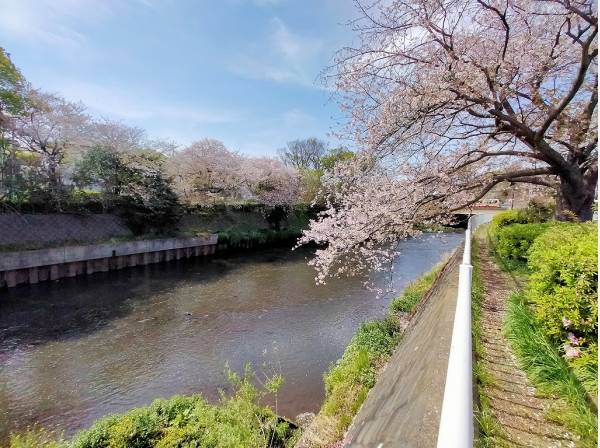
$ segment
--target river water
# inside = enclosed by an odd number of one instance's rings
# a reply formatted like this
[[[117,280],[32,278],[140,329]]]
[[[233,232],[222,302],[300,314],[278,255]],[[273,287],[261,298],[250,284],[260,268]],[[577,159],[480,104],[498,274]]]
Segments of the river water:
[[[311,255],[309,250],[270,249],[259,252],[203,259],[192,259],[11,289],[0,292],[0,442],[11,432],[35,424],[62,431],[68,436],[102,416],[149,403],[155,398],[183,394],[201,393],[216,400],[218,389],[226,387],[225,365],[239,372],[249,361],[258,373],[281,373],[286,381],[278,396],[278,412],[289,417],[318,409],[324,395],[322,377],[329,365],[339,357],[361,322],[384,314],[391,296],[381,297],[363,287],[363,279],[337,279],[324,286],[314,286],[314,272],[305,262]],[[462,234],[427,234],[402,243],[392,282],[397,292],[462,242]],[[390,278],[381,276],[374,281],[382,284]]]

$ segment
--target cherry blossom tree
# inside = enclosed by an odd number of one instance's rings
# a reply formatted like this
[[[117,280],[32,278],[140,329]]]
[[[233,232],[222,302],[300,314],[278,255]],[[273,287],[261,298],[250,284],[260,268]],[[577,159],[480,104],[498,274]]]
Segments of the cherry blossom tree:
[[[224,197],[234,197],[238,195],[242,180],[242,157],[226,148],[222,142],[212,139],[204,139],[196,142],[180,151],[173,154],[169,159],[167,165],[167,173],[173,178],[174,188],[180,195],[185,202],[192,203],[202,202],[211,194],[218,194]]]
[[[248,188],[254,198],[259,202],[272,207],[288,207],[297,202],[299,195],[299,180],[297,171],[285,166],[282,162],[276,159],[265,157],[247,158],[243,161],[243,181]]]
[[[500,182],[531,183],[557,189],[557,216],[590,220],[597,178],[597,12],[595,2],[584,0],[504,0],[394,0],[367,5],[357,2],[360,17],[353,23],[359,37],[359,46],[341,49],[329,77],[335,81],[344,110],[349,114],[348,130],[364,152],[337,167],[326,181],[333,188],[328,210],[312,223],[299,243],[314,241],[324,245],[315,259],[321,282],[328,275],[352,274],[364,269],[381,269],[392,260],[397,239],[415,234],[415,223],[444,219],[452,212],[473,204]]]
[[[87,138],[86,129],[89,123],[89,117],[85,112],[85,108],[82,104],[70,102],[56,95],[45,93],[32,89],[27,96],[27,110],[15,119],[15,129],[14,134],[17,145],[21,148],[40,155],[47,173],[50,191],[55,194],[61,185],[61,177],[60,166],[67,153],[77,151],[86,146]]]
[[[91,144],[96,147],[100,147],[113,152],[120,152],[136,150],[141,148],[146,145],[145,131],[138,127],[128,126],[121,122],[105,118],[101,118],[91,122],[85,131]]]

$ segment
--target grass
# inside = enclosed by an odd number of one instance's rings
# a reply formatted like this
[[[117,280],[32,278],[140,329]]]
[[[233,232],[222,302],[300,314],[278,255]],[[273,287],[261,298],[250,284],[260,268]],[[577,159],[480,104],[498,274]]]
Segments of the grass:
[[[597,413],[584,386],[560,354],[558,346],[550,341],[534,314],[532,306],[528,302],[526,293],[522,291],[514,294],[509,298],[505,326],[505,333],[520,366],[525,372],[540,394],[555,398],[553,407],[549,411],[546,417],[563,425],[580,438],[578,446],[589,447],[597,447]],[[496,261],[502,270],[509,273],[521,284],[526,285],[530,283],[531,270],[527,265],[527,253],[520,257],[511,257],[510,247],[499,250],[496,245],[498,241],[490,231],[486,235]],[[484,433],[489,425],[489,418],[484,415],[482,427]],[[513,225],[515,232],[526,229],[528,225]],[[485,414],[485,396],[482,400],[483,414]],[[493,437],[494,425],[491,425]]]
[[[597,414],[591,409],[586,391],[554,347],[549,343],[542,330],[538,325],[527,303],[525,295],[521,293],[516,293],[509,300],[506,325],[506,334],[521,366],[539,391],[550,396],[558,397],[557,406],[550,412],[549,417],[558,421],[581,437],[581,446],[588,447],[597,447]]]
[[[412,313],[427,293],[441,272],[447,261],[447,259],[437,264],[429,271],[408,285],[400,296],[394,299],[390,304],[389,310],[393,314],[401,312],[408,313]]]
[[[336,427],[337,435],[340,439],[366,398],[368,392],[375,384],[377,373],[385,364],[400,340],[400,328],[398,322],[391,315],[383,319],[367,322],[362,324],[346,349],[341,359],[326,373],[324,379],[326,392],[326,396],[321,412],[328,417],[334,417],[337,422]]]

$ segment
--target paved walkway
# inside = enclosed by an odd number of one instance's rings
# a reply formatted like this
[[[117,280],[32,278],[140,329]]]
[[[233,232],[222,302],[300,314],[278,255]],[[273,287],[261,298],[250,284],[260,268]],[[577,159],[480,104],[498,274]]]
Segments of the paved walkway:
[[[407,329],[402,341],[361,408],[345,440],[350,442],[347,446],[358,448],[435,447],[437,437],[454,315],[456,305],[458,281],[458,258],[455,254],[452,258],[428,299],[412,320],[415,324]]]
[[[552,400],[538,396],[535,389],[528,381],[524,372],[518,368],[513,354],[503,333],[506,310],[506,303],[510,295],[518,286],[508,274],[501,271],[490,255],[485,237],[479,237],[481,275],[484,285],[485,298],[482,313],[484,354],[482,364],[492,378],[491,385],[483,387],[484,394],[489,397],[492,414],[501,425],[503,434],[494,441],[497,447],[576,447],[573,436],[561,426],[556,423],[547,420],[545,416]]]

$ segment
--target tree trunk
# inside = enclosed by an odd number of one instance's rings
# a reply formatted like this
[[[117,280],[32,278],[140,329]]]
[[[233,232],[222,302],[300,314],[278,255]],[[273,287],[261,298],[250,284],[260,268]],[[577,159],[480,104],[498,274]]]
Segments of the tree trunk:
[[[579,185],[575,185],[566,179],[561,177],[561,181],[556,202],[556,219],[563,221],[590,221],[593,217],[593,212],[592,208],[595,198],[597,179],[597,172],[587,172],[583,178],[583,182]]]

